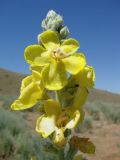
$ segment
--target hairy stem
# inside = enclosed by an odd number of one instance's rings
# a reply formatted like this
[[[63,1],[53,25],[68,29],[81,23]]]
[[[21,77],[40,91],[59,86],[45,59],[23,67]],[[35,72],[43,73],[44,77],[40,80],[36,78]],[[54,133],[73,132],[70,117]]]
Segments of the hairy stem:
[[[59,160],[65,160],[64,153],[64,148],[62,149],[60,149],[59,154]]]

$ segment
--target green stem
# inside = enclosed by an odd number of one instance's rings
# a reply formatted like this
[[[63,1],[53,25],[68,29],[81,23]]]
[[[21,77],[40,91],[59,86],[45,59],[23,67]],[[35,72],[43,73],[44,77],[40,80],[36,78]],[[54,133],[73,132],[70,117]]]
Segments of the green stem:
[[[65,160],[64,153],[64,149],[60,149],[59,154],[59,160]]]
[[[70,145],[70,148],[68,152],[66,157],[64,158],[67,160],[73,160],[74,157],[77,152],[77,151],[74,147]]]

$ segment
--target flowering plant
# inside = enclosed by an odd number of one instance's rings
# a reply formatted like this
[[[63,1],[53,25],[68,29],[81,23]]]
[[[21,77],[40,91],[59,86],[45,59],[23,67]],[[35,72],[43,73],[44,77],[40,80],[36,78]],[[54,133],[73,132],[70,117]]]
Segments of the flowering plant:
[[[88,93],[88,89],[94,86],[95,75],[93,67],[87,65],[87,63],[84,54],[78,52],[80,45],[78,41],[72,38],[67,38],[69,34],[69,31],[67,27],[63,25],[63,20],[61,16],[57,14],[53,11],[49,11],[46,18],[42,21],[42,25],[44,32],[38,35],[38,44],[34,44],[29,46],[25,49],[24,55],[25,59],[30,66],[31,74],[22,80],[20,95],[17,100],[16,99],[10,107],[14,110],[23,110],[32,107],[40,101],[40,106],[38,106],[39,109],[42,108],[42,113],[38,119],[36,125],[36,130],[44,139],[49,137],[52,142],[60,151],[60,160],[68,159],[71,160],[76,159],[80,159],[79,155],[75,156],[78,150],[84,153],[94,153],[96,147],[90,142],[88,138],[83,138],[76,136],[72,135],[71,130],[84,120],[84,113],[83,106],[87,98]],[[69,144],[68,151],[64,151]]]

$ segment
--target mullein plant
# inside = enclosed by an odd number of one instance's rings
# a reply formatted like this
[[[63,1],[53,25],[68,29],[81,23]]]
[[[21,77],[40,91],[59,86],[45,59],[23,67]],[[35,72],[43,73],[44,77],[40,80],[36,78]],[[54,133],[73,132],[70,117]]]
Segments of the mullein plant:
[[[81,160],[81,155],[75,154],[79,151],[85,153],[93,154],[95,151],[95,147],[93,143],[87,138],[81,138],[83,137],[73,135],[71,131],[80,123],[84,120],[84,114],[83,106],[87,98],[89,91],[94,85],[95,75],[94,70],[92,66],[88,66],[84,54],[78,51],[80,45],[78,41],[72,38],[68,38],[69,32],[67,26],[64,26],[63,18],[52,10],[48,12],[46,17],[42,23],[43,32],[38,35],[38,44],[34,44],[27,47],[24,52],[24,56],[26,61],[30,66],[31,75],[30,75],[23,79],[21,84],[20,95],[17,100],[15,100],[11,106],[12,110],[24,110],[30,108],[39,103],[38,107],[41,112],[36,124],[36,132],[45,139],[49,138],[51,142],[53,147],[57,148],[59,160]],[[50,96],[54,94],[51,92],[54,92],[56,96]],[[52,152],[51,147],[50,147],[49,151]]]

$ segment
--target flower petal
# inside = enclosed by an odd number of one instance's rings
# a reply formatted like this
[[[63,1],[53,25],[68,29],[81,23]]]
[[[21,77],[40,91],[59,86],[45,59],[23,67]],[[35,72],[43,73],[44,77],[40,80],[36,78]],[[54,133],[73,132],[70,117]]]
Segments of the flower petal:
[[[22,80],[21,87],[21,93],[32,81],[32,75],[26,77]]]
[[[67,123],[65,127],[66,129],[71,129],[74,128],[78,123],[80,119],[80,111],[79,110],[75,110],[74,113],[73,110],[71,110],[71,114],[70,115],[71,116],[70,121]],[[71,115],[72,115],[72,116]]]
[[[49,89],[50,90],[59,90],[64,87],[67,83],[67,76],[64,65],[59,61],[54,61],[54,64],[52,63],[45,68],[43,72],[43,80],[45,84],[45,88]]]
[[[88,92],[86,88],[81,88],[79,87],[75,95],[74,101],[73,105],[74,109],[81,109],[86,101],[88,94]]]
[[[65,145],[66,141],[64,136],[64,132],[63,128],[57,128],[56,126],[55,131],[55,132],[53,136],[53,143],[59,146],[59,147],[63,147]]]
[[[40,66],[30,65],[29,69],[31,70],[29,71],[33,71],[31,72],[36,71],[41,74],[41,72],[43,68],[44,67]]]
[[[60,47],[61,49],[64,53],[68,53],[70,55],[76,52],[80,47],[79,42],[74,39],[70,38],[70,39],[65,40]]]
[[[90,66],[87,66],[82,70],[76,75],[75,74],[75,78],[74,78],[76,82],[80,84],[81,87],[92,88],[94,86],[95,76],[94,68]]]
[[[41,53],[45,53],[46,50],[41,46],[39,45],[31,45],[27,47],[24,52],[24,56],[26,61],[30,64],[32,64],[41,65],[41,67],[44,63],[48,63],[45,61],[49,61],[45,59],[47,57],[43,57],[43,61],[43,63],[41,59],[42,59],[41,55],[43,54]]]
[[[42,137],[46,138],[54,132],[55,128],[55,122],[54,117],[45,117],[45,115],[43,115],[39,118],[38,119],[36,125],[36,131],[42,135]]]
[[[48,116],[57,116],[61,113],[61,109],[59,103],[56,101],[52,99],[49,99],[44,101],[43,100],[45,112],[47,115]]]
[[[36,83],[35,84],[32,80],[32,77],[30,76],[28,77],[27,77],[24,79],[23,79],[21,87],[21,92],[19,98],[13,102],[13,104],[11,106],[12,109],[15,110],[21,110],[29,108],[36,104],[41,97],[42,97],[43,89],[41,89],[41,86]]]
[[[58,36],[56,32],[51,30],[48,30],[42,33],[43,34],[38,35],[38,39],[44,46],[47,50],[51,50],[60,46],[59,40]]]
[[[70,56],[66,58],[62,59],[63,64],[64,63],[66,70],[70,73],[74,75],[76,74],[85,67],[86,63],[86,62],[85,58],[83,54],[78,54],[77,56],[73,55],[74,56]]]

